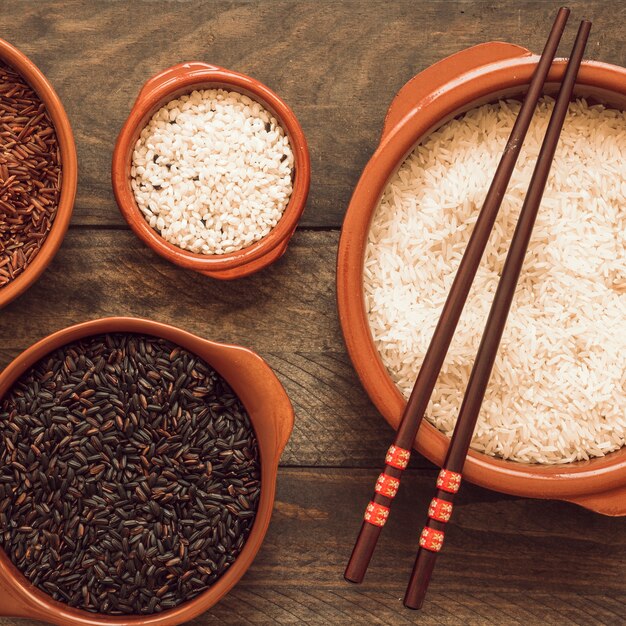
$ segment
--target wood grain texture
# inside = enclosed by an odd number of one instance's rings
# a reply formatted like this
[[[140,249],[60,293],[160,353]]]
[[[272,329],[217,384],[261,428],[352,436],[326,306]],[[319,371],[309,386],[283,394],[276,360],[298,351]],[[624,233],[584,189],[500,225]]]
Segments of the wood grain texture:
[[[0,313],[0,366],[4,366],[27,346],[56,330],[84,320],[116,315],[146,317],[175,325],[213,340],[239,344],[254,349],[267,359],[287,389],[297,415],[294,434],[282,460],[286,465],[367,467],[380,465],[392,433],[363,391],[344,350],[335,307],[334,277],[338,232],[298,232],[287,253],[280,261],[264,271],[239,281],[223,282],[180,269],[157,256],[126,230],[74,228],[70,230],[59,253],[39,282]],[[417,458],[417,466],[431,465]]]
[[[490,40],[506,40],[540,52],[558,3],[546,1],[471,2],[443,0],[416,3],[412,0],[331,2],[327,0],[251,2],[173,2],[45,1],[3,0],[0,15],[0,33],[34,59],[56,87],[67,109],[76,137],[81,175],[73,224],[122,224],[110,190],[110,160],[115,139],[142,84],[155,73],[180,61],[201,60],[246,73],[266,83],[287,101],[300,120],[309,141],[313,175],[310,199],[301,223],[306,226],[339,226],[357,179],[377,143],[386,109],[395,93],[412,76],[438,60],[463,48]],[[585,16],[595,21],[587,53],[593,59],[626,65],[623,37],[626,4],[603,0],[571,1],[572,23]],[[560,53],[567,55],[575,30],[571,24]]]
[[[621,520],[600,517],[572,505],[511,498],[468,485],[461,491],[445,549],[441,555],[425,609],[420,614],[402,608],[401,600],[412,563],[418,533],[432,489],[435,472],[422,475],[409,471],[365,582],[361,587],[344,582],[341,575],[360,521],[362,502],[368,498],[375,470],[313,470],[292,468],[281,471],[274,515],[268,535],[255,562],[241,582],[217,607],[190,623],[196,626],[215,624],[425,624],[429,625],[496,624],[622,624],[626,609],[623,581],[626,571],[626,538]],[[33,621],[0,620],[0,626],[35,626]]]

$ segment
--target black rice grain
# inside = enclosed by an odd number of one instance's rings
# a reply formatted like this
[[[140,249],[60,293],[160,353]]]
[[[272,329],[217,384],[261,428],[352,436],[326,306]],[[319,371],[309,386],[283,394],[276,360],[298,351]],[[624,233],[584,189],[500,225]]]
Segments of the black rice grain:
[[[209,588],[235,560],[244,545],[254,521],[260,493],[260,468],[257,442],[245,408],[224,380],[205,362],[185,350],[157,337],[129,334],[109,334],[84,339],[53,352],[24,374],[0,402],[0,545],[28,580],[54,598],[79,609],[114,615],[155,613],[178,606]]]

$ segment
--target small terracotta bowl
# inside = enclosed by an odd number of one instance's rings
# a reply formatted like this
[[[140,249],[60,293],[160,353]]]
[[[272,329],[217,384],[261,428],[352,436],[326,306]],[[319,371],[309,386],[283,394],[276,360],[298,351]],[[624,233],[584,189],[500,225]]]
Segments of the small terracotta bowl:
[[[0,60],[18,72],[34,90],[45,105],[54,125],[61,154],[62,184],[57,212],[50,231],[44,243],[32,261],[19,276],[0,289],[0,309],[29,288],[39,277],[54,257],[62,242],[69,224],[73,208],[77,185],[77,157],[74,139],[68,117],[60,100],[51,84],[33,62],[16,48],[4,40],[0,38]]]
[[[337,286],[339,316],[348,351],[359,376],[370,397],[391,426],[398,427],[406,401],[394,384],[380,358],[372,339],[365,308],[363,289],[363,262],[370,223],[387,183],[419,141],[452,118],[474,107],[506,97],[524,95],[539,58],[526,49],[508,43],[492,42],[467,49],[437,63],[411,79],[396,95],[387,114],[380,143],[357,184],[345,217],[339,246]],[[470,450],[464,469],[464,478],[490,489],[521,496],[567,500],[607,515],[626,515],[626,447],[601,458],[555,466],[535,465],[506,461]],[[626,68],[588,61],[582,64],[574,93],[622,110],[626,110]],[[433,462],[442,466],[450,439],[426,421],[421,427],[415,442],[416,449]],[[555,96],[567,62],[561,59],[554,61],[544,92]]]
[[[284,254],[306,204],[310,183],[310,160],[306,139],[297,118],[284,101],[266,86],[251,77],[226,69],[200,62],[189,62],[170,67],[147,81],[141,90],[127,120],[120,131],[113,154],[112,171],[113,188],[120,211],[136,235],[161,256],[178,265],[219,279],[234,279],[248,275],[269,265]],[[292,195],[279,223],[262,239],[238,251],[220,255],[207,255],[190,252],[168,242],[149,226],[137,205],[130,181],[132,154],[139,135],[154,113],[169,101],[194,90],[220,88],[241,93],[259,102],[276,117],[289,138],[295,161]]]
[[[222,375],[242,401],[248,412],[259,444],[261,464],[261,493],[256,517],[251,531],[241,553],[227,571],[204,593],[176,608],[149,616],[110,616],[74,609],[55,601],[28,582],[12,563],[4,552],[0,549],[0,616],[32,618],[61,626],[135,626],[146,625],[171,626],[191,620],[213,606],[238,582],[252,562],[262,543],[271,518],[279,459],[292,431],[294,418],[293,410],[287,394],[270,368],[260,356],[243,347],[214,343],[171,326],[143,319],[116,317],[96,320],[76,325],[57,332],[36,343],[21,354],[0,374],[0,398],[4,395],[21,375],[43,357],[61,346],[85,337],[105,333],[121,332],[140,333],[161,337],[181,346],[202,358]]]

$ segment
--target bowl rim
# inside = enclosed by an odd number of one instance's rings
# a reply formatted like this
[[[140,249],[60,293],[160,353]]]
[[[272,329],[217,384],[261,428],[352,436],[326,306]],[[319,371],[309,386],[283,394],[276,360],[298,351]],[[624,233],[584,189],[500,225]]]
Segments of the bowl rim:
[[[359,377],[370,398],[392,427],[397,428],[406,401],[393,383],[374,345],[365,309],[362,278],[365,246],[371,218],[388,181],[417,143],[452,117],[475,106],[482,99],[497,99],[497,94],[511,87],[522,88],[528,83],[539,57],[519,47],[525,54],[517,53],[507,60],[489,64],[454,79],[429,93],[412,107],[384,136],[365,168],[352,196],[342,228],[337,259],[337,302],[341,327],[347,350]],[[575,463],[558,465],[536,465],[502,460],[470,449],[464,469],[464,477],[477,484],[494,490],[523,496],[566,499],[618,489],[626,484],[626,447],[605,456]],[[626,68],[586,60],[581,68],[576,86],[603,89],[626,97]],[[443,463],[449,438],[424,420],[414,444],[417,450],[440,467]],[[560,59],[554,62],[546,83],[557,82],[563,74],[566,60]],[[457,54],[471,53],[472,48]]]
[[[15,357],[0,374],[0,399],[24,372],[46,355],[58,348],[81,338],[107,333],[125,332],[151,335],[164,338],[198,355],[212,365],[204,352],[209,351],[228,356],[240,370],[249,369],[251,375],[253,363],[256,379],[264,378],[263,385],[282,390],[282,410],[289,406],[289,414],[285,416],[286,427],[275,423],[276,432],[264,431],[256,426],[257,416],[247,408],[259,446],[261,461],[261,494],[254,523],[242,550],[231,566],[205,591],[196,597],[173,608],[151,615],[128,615],[118,616],[94,613],[70,607],[53,599],[30,583],[12,562],[4,551],[0,548],[0,590],[15,594],[15,604],[26,617],[38,618],[61,625],[68,624],[102,626],[172,625],[188,621],[209,609],[231,590],[251,565],[266,535],[273,509],[279,459],[293,427],[293,410],[285,391],[270,367],[258,354],[244,347],[211,341],[171,325],[136,317],[108,317],[75,324],[52,333],[39,340]],[[233,389],[242,386],[216,368]],[[0,598],[0,616],[3,603]]]
[[[37,280],[52,260],[60,247],[70,222],[77,189],[77,154],[74,138],[69,119],[61,101],[52,85],[33,61],[17,48],[5,40],[0,38],[0,59],[18,72],[34,90],[45,105],[54,126],[61,154],[61,190],[56,215],[44,242],[35,257],[19,276],[0,289],[0,309],[24,292]]]
[[[261,82],[247,75],[206,63],[196,61],[182,63],[171,67],[155,75],[144,84],[116,141],[112,163],[112,181],[115,198],[123,216],[136,235],[159,255],[185,268],[203,272],[231,270],[260,259],[287,241],[293,233],[305,207],[310,185],[310,158],[306,139],[301,126],[292,110],[283,99]],[[185,250],[167,241],[148,224],[137,205],[128,175],[135,143],[141,131],[152,115],[167,102],[185,93],[202,88],[222,88],[239,92],[256,100],[272,113],[278,120],[288,136],[294,156],[294,177],[290,199],[277,225],[262,239],[240,250],[220,255],[206,255]]]

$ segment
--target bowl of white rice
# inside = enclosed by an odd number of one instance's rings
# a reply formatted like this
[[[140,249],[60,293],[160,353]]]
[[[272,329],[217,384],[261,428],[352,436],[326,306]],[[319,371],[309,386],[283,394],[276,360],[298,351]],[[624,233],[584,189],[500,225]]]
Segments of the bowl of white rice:
[[[305,136],[297,119],[286,103],[270,89],[251,77],[206,63],[192,62],[172,66],[152,78],[144,85],[118,137],[113,156],[112,171],[113,189],[121,212],[133,231],[158,254],[179,265],[220,279],[233,279],[257,272],[283,255],[304,209],[310,184],[310,160]]]
[[[626,69],[591,61],[583,62],[499,351],[464,470],[464,478],[488,488],[517,495],[568,500],[608,515],[626,515],[626,218]],[[368,394],[392,427],[397,427],[474,224],[539,57],[517,46],[500,42],[478,45],[442,61],[413,78],[396,96],[387,115],[381,141],[357,185],[343,224],[338,260],[338,309],[348,352]],[[566,60],[555,60],[493,231],[414,447],[436,464],[442,465],[491,303],[564,69]]]

